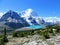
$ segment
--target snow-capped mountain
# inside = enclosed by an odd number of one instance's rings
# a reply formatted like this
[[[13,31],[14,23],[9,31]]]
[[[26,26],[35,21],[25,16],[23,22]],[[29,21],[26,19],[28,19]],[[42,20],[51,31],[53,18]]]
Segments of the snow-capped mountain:
[[[11,11],[9,11],[2,16],[0,20],[1,22],[5,21],[5,25],[7,25],[11,27],[16,28],[27,26],[29,26],[29,24],[22,18],[15,12],[10,10]]]
[[[31,16],[38,17],[37,11],[36,13],[33,9],[27,9],[21,12],[21,16],[27,18]]]
[[[20,17],[16,12],[9,10],[11,11],[9,11],[6,13],[1,17],[1,21],[12,21],[12,22],[16,20],[19,20],[20,18]]]
[[[41,17],[40,19],[38,15],[34,10],[30,9],[28,9],[26,10],[21,12],[21,17],[22,17],[31,25],[39,25],[45,23],[45,22]]]
[[[45,20],[42,18],[38,17],[36,20],[37,23],[40,24],[45,24]]]
[[[49,17],[51,18],[47,17],[49,18],[45,17],[47,18],[39,17],[38,15],[35,11],[31,9],[29,9],[22,11],[19,15],[18,13],[11,10],[6,13],[1,17],[0,22],[0,28],[3,24],[3,27],[5,24],[8,28],[8,26],[14,28],[19,28],[28,26],[33,25],[51,25],[56,24],[60,25],[60,19],[59,21],[60,18],[56,18],[56,17],[53,18]]]
[[[4,13],[0,12],[0,19],[2,17]]]
[[[43,19],[44,19],[46,24],[51,25],[60,25],[60,18],[58,17],[43,17]]]

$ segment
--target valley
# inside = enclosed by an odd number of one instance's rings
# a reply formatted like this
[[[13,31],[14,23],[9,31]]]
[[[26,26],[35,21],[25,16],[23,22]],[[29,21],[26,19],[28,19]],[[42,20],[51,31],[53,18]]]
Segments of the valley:
[[[37,13],[34,11],[31,10],[33,9],[28,9],[24,12],[24,11],[20,14],[19,14],[16,12],[11,10],[4,14],[0,19],[0,42],[1,40],[0,45],[59,45],[60,43],[59,42],[60,40],[58,40],[60,37],[59,38],[60,34],[60,23],[59,25],[60,21],[57,22],[57,21],[52,20],[52,22],[47,22],[49,21],[46,22],[43,18],[37,17]],[[28,11],[29,13],[28,15],[26,11]],[[30,11],[31,11],[32,12],[30,12]],[[26,15],[27,15],[27,16],[26,17]],[[35,15],[35,16],[34,17],[34,15]],[[56,40],[55,41],[55,39],[56,39]]]

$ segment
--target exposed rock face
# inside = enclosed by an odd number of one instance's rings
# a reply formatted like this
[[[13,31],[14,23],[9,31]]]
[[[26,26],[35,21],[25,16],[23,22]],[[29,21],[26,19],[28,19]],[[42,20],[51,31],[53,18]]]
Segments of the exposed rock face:
[[[55,36],[52,38],[44,40],[41,39],[39,35],[35,35],[31,36],[25,37],[20,38],[22,37],[18,38],[9,38],[9,43],[8,41],[7,45],[60,45],[60,36]]]
[[[6,25],[12,28],[21,28],[21,27],[29,26],[29,24],[23,18],[19,16],[19,14],[11,10],[4,14],[3,16],[1,17],[0,22],[4,23],[4,25]],[[4,22],[5,22],[5,23]]]
[[[31,9],[28,9],[26,10],[21,13],[20,12],[20,16],[18,13],[11,10],[6,13],[1,17],[0,22],[4,23],[4,24],[1,26],[6,25],[12,28],[16,29],[17,28],[26,27],[32,25],[40,25],[45,23],[45,21],[43,19],[39,18],[39,17],[36,12]],[[0,23],[0,24],[1,24],[2,23]]]
[[[21,17],[22,17],[31,25],[37,25],[44,24],[46,22],[41,18],[40,17],[37,13],[38,12],[36,12],[32,9],[28,9],[21,12]]]

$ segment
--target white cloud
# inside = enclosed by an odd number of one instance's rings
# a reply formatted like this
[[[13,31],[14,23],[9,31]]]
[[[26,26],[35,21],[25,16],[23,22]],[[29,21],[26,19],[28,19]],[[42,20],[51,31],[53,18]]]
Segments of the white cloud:
[[[4,15],[2,14],[4,13],[0,12],[0,18]]]
[[[22,15],[22,17],[26,17],[26,18],[30,16],[30,15],[33,10],[31,9],[26,9],[28,10],[22,12],[24,12]]]
[[[47,22],[52,22],[55,21],[53,22],[60,21],[60,18],[58,17],[41,17]]]

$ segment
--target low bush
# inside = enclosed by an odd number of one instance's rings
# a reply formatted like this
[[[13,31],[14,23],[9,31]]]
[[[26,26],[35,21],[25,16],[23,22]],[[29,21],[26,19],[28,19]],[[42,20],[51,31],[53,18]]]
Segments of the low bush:
[[[3,42],[3,38],[0,38],[0,45],[5,45],[4,40]]]
[[[17,32],[13,32],[13,37],[18,37],[17,34]]]

